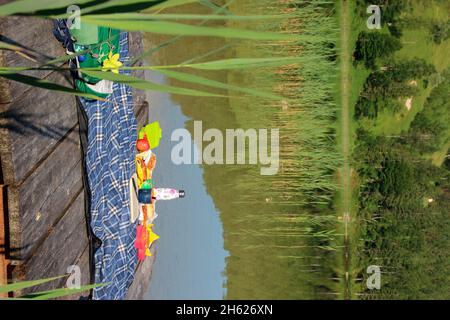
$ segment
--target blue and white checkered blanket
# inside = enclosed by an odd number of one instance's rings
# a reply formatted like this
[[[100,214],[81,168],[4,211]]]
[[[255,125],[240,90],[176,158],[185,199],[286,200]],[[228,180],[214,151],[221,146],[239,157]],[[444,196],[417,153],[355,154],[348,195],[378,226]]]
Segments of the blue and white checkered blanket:
[[[129,195],[129,180],[135,171],[135,144],[137,133],[131,89],[126,85],[114,83],[113,88],[114,92],[104,101],[96,101],[81,99],[81,103],[87,116],[88,122],[88,147],[86,153],[86,168],[91,194],[91,225],[93,232],[102,242],[102,246],[95,253],[95,283],[110,283],[93,290],[93,299],[123,299],[134,278],[134,274],[137,263],[137,257],[134,242],[136,234],[136,224],[130,222]],[[122,32],[120,38],[120,61],[125,64],[129,61],[128,46],[128,36],[127,32]],[[128,73],[122,70],[121,73]]]

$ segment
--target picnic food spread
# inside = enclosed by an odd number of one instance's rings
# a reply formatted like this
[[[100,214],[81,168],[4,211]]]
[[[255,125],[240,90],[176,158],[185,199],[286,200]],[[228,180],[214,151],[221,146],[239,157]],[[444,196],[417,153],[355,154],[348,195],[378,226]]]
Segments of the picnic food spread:
[[[184,191],[170,188],[156,188],[153,183],[152,174],[156,164],[156,155],[151,151],[159,145],[160,139],[162,135],[162,131],[158,122],[153,122],[140,129],[136,144],[136,148],[140,153],[136,154],[136,170],[138,189],[137,199],[139,203],[138,208],[132,208],[132,210],[138,210],[138,222],[136,235],[135,246],[138,252],[138,257],[139,261],[143,261],[146,256],[152,256],[150,249],[153,242],[160,238],[153,230],[153,222],[157,215],[155,211],[155,202],[158,200],[169,200],[184,197]]]

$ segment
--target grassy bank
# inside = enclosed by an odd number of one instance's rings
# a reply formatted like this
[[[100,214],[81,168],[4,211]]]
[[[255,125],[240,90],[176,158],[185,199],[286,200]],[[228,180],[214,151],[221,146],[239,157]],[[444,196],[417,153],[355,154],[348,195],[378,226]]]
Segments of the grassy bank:
[[[314,35],[316,41],[292,43],[272,42],[255,46],[248,43],[240,43],[234,50],[238,55],[275,56],[285,55],[302,57],[305,62],[297,66],[293,65],[280,68],[262,68],[251,73],[229,73],[229,82],[276,92],[286,98],[278,102],[256,99],[249,101],[231,98],[230,104],[239,125],[244,128],[280,128],[280,172],[274,177],[260,177],[256,169],[249,169],[245,175],[249,181],[237,187],[244,196],[239,196],[242,205],[255,212],[240,218],[239,222],[246,221],[245,226],[224,218],[224,225],[241,237],[239,241],[235,238],[225,244],[240,261],[230,258],[228,268],[237,276],[229,277],[229,297],[239,297],[252,286],[261,287],[263,283],[246,283],[244,274],[238,275],[238,268],[245,262],[260,261],[261,278],[266,277],[265,285],[286,290],[277,297],[331,299],[341,296],[341,268],[337,262],[337,256],[341,255],[340,232],[337,227],[333,204],[333,199],[337,186],[333,175],[341,163],[340,153],[336,146],[336,130],[337,106],[333,97],[337,81],[336,43],[338,38],[338,25],[331,5],[290,1],[275,4],[271,1],[243,1],[238,4],[243,12],[260,12],[288,13],[294,16],[280,23],[257,25],[260,29]],[[283,266],[285,275],[271,276],[274,265]],[[261,239],[261,232],[266,232],[266,240]],[[269,192],[261,192],[261,186],[267,188]]]

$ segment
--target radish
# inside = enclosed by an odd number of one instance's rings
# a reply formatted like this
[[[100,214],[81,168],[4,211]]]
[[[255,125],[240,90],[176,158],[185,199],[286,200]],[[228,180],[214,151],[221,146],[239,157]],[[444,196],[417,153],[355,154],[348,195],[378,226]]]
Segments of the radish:
[[[146,151],[150,149],[150,146],[147,139],[146,135],[143,135],[145,136],[141,139],[138,139],[136,145],[137,150],[141,152],[142,152]]]

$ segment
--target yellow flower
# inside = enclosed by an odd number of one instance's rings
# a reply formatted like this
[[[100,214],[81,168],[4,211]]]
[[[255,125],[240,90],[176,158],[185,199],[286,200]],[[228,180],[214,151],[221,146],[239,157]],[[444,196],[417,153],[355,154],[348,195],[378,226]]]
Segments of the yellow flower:
[[[112,51],[110,51],[108,55],[108,58],[103,61],[102,70],[103,71],[107,71],[109,70],[114,73],[119,73],[119,71],[118,69],[123,65],[119,60],[120,56],[118,53],[113,55]]]

